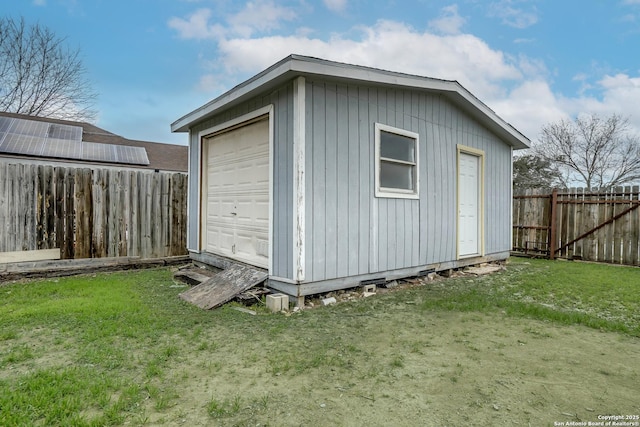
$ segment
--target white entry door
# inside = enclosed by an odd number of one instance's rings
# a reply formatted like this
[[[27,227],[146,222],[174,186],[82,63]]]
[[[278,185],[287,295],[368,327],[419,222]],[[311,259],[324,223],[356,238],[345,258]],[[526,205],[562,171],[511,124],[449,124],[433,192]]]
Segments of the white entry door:
[[[459,152],[458,171],[458,257],[464,257],[481,255],[481,198],[482,183],[481,182],[481,157],[463,152]]]
[[[269,202],[269,120],[265,119],[206,139],[203,144],[203,156],[202,217],[204,223],[202,229],[202,245],[205,251],[220,255],[263,268],[268,268]]]

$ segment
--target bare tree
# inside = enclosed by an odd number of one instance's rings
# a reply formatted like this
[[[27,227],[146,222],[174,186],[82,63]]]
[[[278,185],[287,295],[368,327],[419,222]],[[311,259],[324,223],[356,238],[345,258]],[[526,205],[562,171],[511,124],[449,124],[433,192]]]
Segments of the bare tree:
[[[568,187],[580,183],[590,190],[596,188],[606,188],[626,184],[640,182],[640,140],[637,135],[630,134],[628,120],[614,114],[604,119],[596,115],[580,117],[572,121],[563,120],[543,126],[539,142],[534,149],[536,154],[556,166],[562,173],[563,184]]]
[[[56,36],[51,30],[38,24],[27,26],[23,18],[18,21],[8,18],[0,18],[0,111],[4,111],[38,116],[81,121],[92,121],[97,114],[93,107],[96,96],[85,77],[86,73],[82,63],[79,49],[73,50],[64,45],[65,39]]]

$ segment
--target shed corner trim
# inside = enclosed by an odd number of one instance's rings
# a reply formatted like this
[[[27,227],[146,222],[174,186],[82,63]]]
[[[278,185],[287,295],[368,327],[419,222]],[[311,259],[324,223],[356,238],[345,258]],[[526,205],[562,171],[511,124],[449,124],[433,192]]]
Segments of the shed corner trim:
[[[305,161],[306,157],[305,152],[305,133],[306,125],[305,118],[306,112],[305,108],[306,100],[306,81],[304,77],[297,77],[294,82],[294,99],[293,118],[294,124],[293,147],[293,235],[294,242],[293,261],[293,276],[296,281],[303,281],[305,278]]]

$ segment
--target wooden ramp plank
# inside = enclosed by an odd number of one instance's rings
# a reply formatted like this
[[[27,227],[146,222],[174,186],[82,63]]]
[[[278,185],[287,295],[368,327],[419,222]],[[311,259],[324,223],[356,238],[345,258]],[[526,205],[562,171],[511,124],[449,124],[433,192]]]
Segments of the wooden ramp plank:
[[[26,262],[50,260],[60,260],[60,248],[55,248],[53,249],[30,250],[22,251],[0,252],[0,264],[22,262]]]
[[[243,292],[267,279],[267,272],[243,265],[237,264],[232,264],[231,266],[202,283],[180,294],[179,297],[184,300],[206,310],[215,308],[227,302],[238,294]]]
[[[179,280],[188,284],[192,286],[196,286],[208,280],[218,272],[211,272],[211,274],[204,274],[201,272],[195,271],[191,269],[186,270],[179,271],[174,274],[174,279]]]

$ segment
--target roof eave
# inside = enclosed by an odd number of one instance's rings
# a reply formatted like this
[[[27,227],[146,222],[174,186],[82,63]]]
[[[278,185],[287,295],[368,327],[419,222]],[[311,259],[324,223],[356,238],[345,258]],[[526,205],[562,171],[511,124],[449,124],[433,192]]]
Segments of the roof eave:
[[[218,110],[231,104],[240,102],[244,99],[249,97],[256,91],[266,89],[271,86],[275,86],[281,82],[287,80],[286,74],[291,71],[291,55],[248,80],[231,89],[213,100],[180,118],[171,124],[171,132],[188,132],[190,127],[197,122],[208,116],[213,114]]]
[[[504,120],[456,81],[431,78],[341,63],[297,55],[290,55],[262,72],[174,122],[171,126],[172,132],[187,132],[196,123],[220,110],[243,101],[257,93],[277,86],[299,75],[315,75],[340,79],[428,90],[443,93],[503,139],[515,149],[529,148],[530,140]]]
[[[509,145],[517,150],[530,148],[530,140],[509,123],[504,120],[490,108],[463,87],[459,83],[455,82],[459,89],[447,93],[448,98],[466,111],[473,117],[497,135]]]

